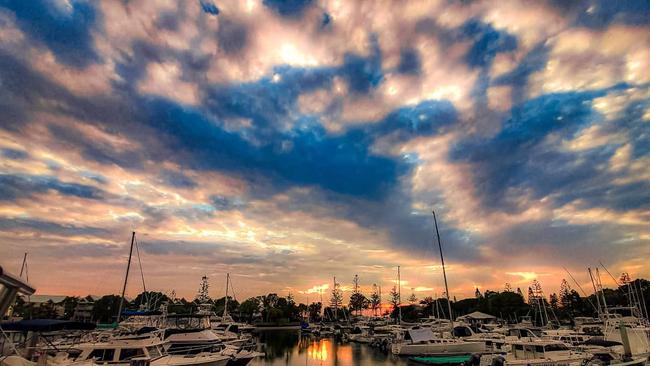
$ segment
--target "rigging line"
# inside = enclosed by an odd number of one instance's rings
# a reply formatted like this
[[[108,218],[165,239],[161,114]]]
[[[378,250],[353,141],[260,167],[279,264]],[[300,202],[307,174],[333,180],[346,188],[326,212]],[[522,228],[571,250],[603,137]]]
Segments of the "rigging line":
[[[139,252],[139,242],[136,238],[135,242],[136,252],[138,258],[139,268],[141,273],[141,277],[143,286],[144,296],[145,298],[147,295],[146,285],[145,282],[144,275],[141,262],[141,258]]]
[[[599,263],[602,267],[612,279],[615,283],[616,285],[620,287],[621,285],[615,278],[608,270],[600,260]]]
[[[594,310],[598,310],[594,304],[593,304],[584,290],[581,286],[575,279],[571,274],[566,267],[563,267],[563,268],[574,282],[582,292],[585,297],[585,298],[594,309]]]
[[[236,302],[237,300],[236,294],[232,283],[232,276],[230,276],[230,282],[229,280],[230,289],[232,290],[233,296],[233,298]]]

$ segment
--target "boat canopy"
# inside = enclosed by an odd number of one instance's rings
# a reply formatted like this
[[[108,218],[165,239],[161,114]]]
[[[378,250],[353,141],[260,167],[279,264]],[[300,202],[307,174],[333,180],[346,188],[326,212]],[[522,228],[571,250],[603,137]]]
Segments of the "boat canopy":
[[[591,338],[580,344],[585,345],[589,345],[605,347],[611,347],[624,345],[622,343],[615,341],[605,340],[601,339]]]
[[[96,325],[93,323],[86,323],[70,321],[49,319],[32,319],[30,320],[22,320],[14,322],[8,322],[0,323],[0,328],[4,331],[23,331],[46,332],[64,330],[90,330],[95,329]]]
[[[496,317],[488,314],[477,311],[474,311],[474,312],[458,317],[458,319],[465,319],[484,320],[491,320],[496,319]]]
[[[407,338],[410,338],[414,343],[425,342],[435,339],[435,335],[431,329],[425,329],[427,328],[423,329],[409,329],[407,332]]]

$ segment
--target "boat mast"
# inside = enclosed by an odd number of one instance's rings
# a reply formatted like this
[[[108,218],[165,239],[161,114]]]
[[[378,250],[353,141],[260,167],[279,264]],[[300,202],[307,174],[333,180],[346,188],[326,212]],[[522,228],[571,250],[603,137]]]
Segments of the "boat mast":
[[[229,273],[227,273],[226,283],[225,300],[225,304],[224,311],[222,317],[222,318],[225,322],[225,318],[227,315],[228,297],[229,278]]]
[[[453,319],[449,293],[447,280],[444,260],[440,237],[437,222],[436,215],[434,210],[432,210],[434,220],[434,224],[436,232],[437,240],[439,248],[442,268],[445,287],[445,292],[447,301],[450,323],[453,328]]]
[[[119,323],[122,311],[124,299],[125,297],[125,292],[127,284],[130,267],[132,256],[133,249],[135,238],[135,231],[133,231],[131,240],[129,256],[127,266],[124,282],[120,301],[118,308],[118,310],[116,322]]]
[[[28,284],[29,282],[29,276],[28,271],[27,260],[28,252],[25,252],[24,255],[21,267],[21,269],[19,277],[22,278],[23,276],[23,272],[25,275],[25,279]],[[28,302],[32,301],[31,300],[31,296],[29,295],[27,295]]]

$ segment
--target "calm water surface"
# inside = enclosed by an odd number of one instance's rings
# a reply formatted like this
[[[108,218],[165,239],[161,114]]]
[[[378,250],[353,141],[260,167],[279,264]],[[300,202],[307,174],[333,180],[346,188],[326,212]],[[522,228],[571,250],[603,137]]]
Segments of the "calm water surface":
[[[266,353],[266,357],[261,357],[254,360],[250,365],[255,366],[317,366],[376,366],[396,365],[400,366],[411,365],[406,358],[400,358],[360,344],[352,343],[338,343],[334,339],[324,338],[319,339],[306,336],[301,336],[299,331],[263,331],[258,336],[258,342],[262,344],[261,349]]]

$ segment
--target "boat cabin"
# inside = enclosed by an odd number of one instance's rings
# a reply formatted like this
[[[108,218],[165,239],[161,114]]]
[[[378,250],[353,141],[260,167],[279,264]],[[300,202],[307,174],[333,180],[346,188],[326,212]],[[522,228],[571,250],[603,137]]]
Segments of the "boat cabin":
[[[509,328],[506,334],[507,337],[514,337],[518,339],[523,338],[539,338],[543,335],[541,331],[536,329],[524,328],[519,327],[517,328]]]
[[[558,341],[532,341],[530,342],[513,342],[511,350],[514,359],[521,360],[544,359],[555,359],[563,357],[568,357],[571,355],[571,351],[567,345]]]
[[[131,342],[127,341],[121,342],[95,343],[88,343],[77,346],[79,356],[76,356],[75,361],[79,361],[94,360],[94,364],[129,364],[131,360],[144,358],[152,361],[160,358],[166,356],[163,346],[164,342],[151,340],[150,342]]]

